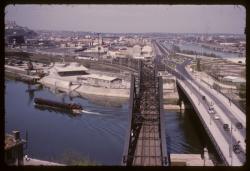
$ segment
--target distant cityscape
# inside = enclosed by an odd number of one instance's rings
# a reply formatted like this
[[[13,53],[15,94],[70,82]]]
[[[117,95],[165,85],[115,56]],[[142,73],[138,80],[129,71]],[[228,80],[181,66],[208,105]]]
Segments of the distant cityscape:
[[[53,55],[66,55],[75,56],[79,55],[80,57],[84,54],[91,53],[101,53],[103,58],[128,57],[139,57],[138,54],[134,54],[131,52],[139,50],[134,45],[139,45],[141,49],[142,53],[140,57],[143,58],[147,56],[148,47],[141,48],[146,45],[150,45],[150,39],[154,38],[167,39],[165,42],[172,51],[173,47],[175,51],[182,51],[188,54],[198,54],[193,50],[182,50],[177,44],[191,44],[215,51],[229,53],[234,53],[236,57],[245,57],[246,45],[245,35],[229,34],[206,34],[184,33],[180,34],[174,33],[147,33],[143,34],[133,33],[102,33],[84,32],[62,31],[46,31],[38,30],[40,31],[30,30],[29,28],[16,25],[14,21],[7,21],[5,27],[5,46],[30,52],[34,51],[42,53],[49,53]],[[215,53],[210,53],[209,56],[220,56]]]
[[[6,20],[5,25],[5,110],[5,132],[5,162],[9,165],[57,165],[61,166],[72,165],[170,166],[244,166],[246,159],[246,35],[242,34],[206,33],[109,33],[82,31],[62,31],[34,30]],[[68,148],[77,154],[67,153]],[[20,136],[26,132],[25,139]]]

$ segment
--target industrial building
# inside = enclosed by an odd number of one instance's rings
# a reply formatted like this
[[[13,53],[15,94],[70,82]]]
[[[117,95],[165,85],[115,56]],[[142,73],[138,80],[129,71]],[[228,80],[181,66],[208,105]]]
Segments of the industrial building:
[[[120,88],[122,83],[122,79],[115,77],[106,76],[102,75],[92,74],[88,74],[90,75],[83,76],[79,78],[78,76],[78,79],[85,80],[85,81],[88,85],[100,87],[111,88]]]
[[[57,73],[58,75],[63,76],[69,76],[80,75],[84,75],[89,74],[85,71],[89,70],[87,68],[77,63],[72,63],[68,64],[56,64],[56,67],[55,65],[54,69]]]

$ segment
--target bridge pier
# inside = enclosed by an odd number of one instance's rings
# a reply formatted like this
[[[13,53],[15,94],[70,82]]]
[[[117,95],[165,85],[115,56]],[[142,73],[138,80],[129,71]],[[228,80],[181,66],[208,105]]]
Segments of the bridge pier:
[[[185,110],[185,106],[184,101],[181,101],[180,104],[180,110],[183,111]]]

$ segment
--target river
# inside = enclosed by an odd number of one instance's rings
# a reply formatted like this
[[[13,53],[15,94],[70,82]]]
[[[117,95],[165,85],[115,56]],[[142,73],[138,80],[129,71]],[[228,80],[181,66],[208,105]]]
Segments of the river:
[[[185,50],[194,51],[200,53],[210,54],[214,54],[220,57],[225,58],[230,58],[239,57],[239,54],[236,53],[222,52],[217,51],[203,47],[201,47],[201,46],[197,44],[179,43],[180,44],[176,44],[180,49],[181,50]],[[164,44],[166,47],[171,49],[172,45],[167,43],[164,43]]]
[[[28,132],[28,146],[24,153],[33,158],[58,162],[65,162],[65,157],[79,159],[84,159],[98,165],[120,165],[122,158],[124,144],[128,122],[128,100],[119,104],[112,105],[112,103],[96,103],[88,99],[77,97],[71,98],[65,94],[59,93],[56,94],[47,88],[38,88],[34,85],[29,85],[23,82],[5,79],[5,132],[10,134],[12,130],[19,130],[21,133],[21,137],[25,139],[25,133]],[[184,113],[176,112],[165,112],[166,135],[168,150],[171,153],[201,153],[204,146],[208,146],[210,152],[210,156],[217,162],[218,158],[206,135],[202,130],[200,125],[195,116],[194,111],[190,110]],[[52,100],[79,103],[83,106],[85,110],[96,113],[88,114],[86,113],[74,118],[70,115],[62,112],[40,109],[34,107],[33,102],[34,97],[39,97],[48,98]],[[34,91],[27,90],[38,89]]]

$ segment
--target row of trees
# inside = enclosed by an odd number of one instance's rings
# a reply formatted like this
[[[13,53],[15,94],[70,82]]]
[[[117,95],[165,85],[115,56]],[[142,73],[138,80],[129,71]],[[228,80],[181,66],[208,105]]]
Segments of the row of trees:
[[[173,51],[179,53],[184,53],[192,55],[201,55],[215,57],[221,57],[213,53],[203,53],[190,50],[181,50],[179,46],[175,45],[173,45],[172,48]]]

